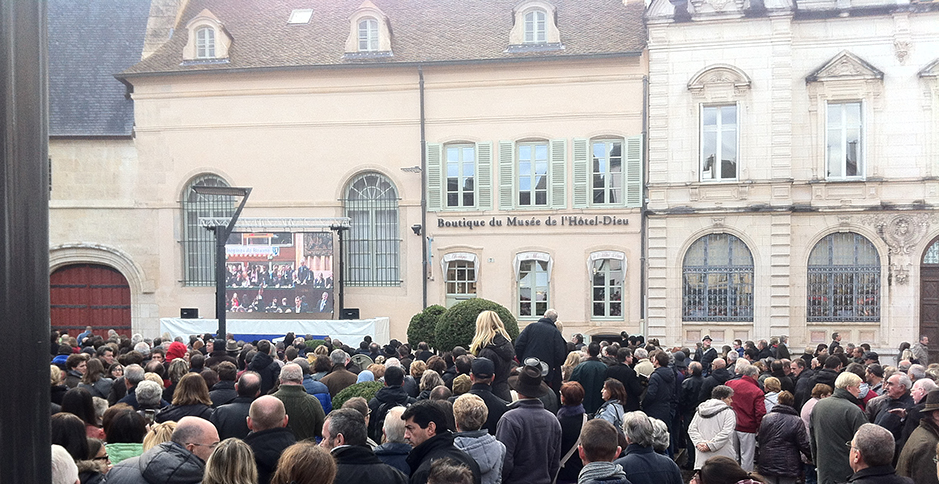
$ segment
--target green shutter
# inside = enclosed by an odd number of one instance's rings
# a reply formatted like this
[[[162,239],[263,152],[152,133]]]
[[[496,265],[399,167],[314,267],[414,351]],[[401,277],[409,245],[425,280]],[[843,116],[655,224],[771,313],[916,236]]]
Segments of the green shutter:
[[[477,201],[476,205],[479,210],[492,210],[492,143],[487,142],[476,144],[477,161],[476,165],[477,171],[476,175],[477,195]]]
[[[564,139],[550,141],[551,151],[551,165],[550,178],[551,184],[550,191],[550,205],[554,208],[566,208],[567,204],[567,194],[566,190],[567,182],[567,167],[566,162],[567,158],[566,139]]]
[[[441,150],[441,145],[427,143],[426,148],[427,186],[427,209],[430,211],[440,211],[443,207],[443,188]]]
[[[573,208],[588,208],[590,187],[589,186],[589,141],[585,139],[573,139]]]
[[[625,139],[626,193],[625,199],[627,207],[641,207],[643,194],[643,165],[642,160],[643,156],[642,141],[642,136],[640,135]]]
[[[514,207],[515,191],[514,143],[500,140],[499,145],[499,165],[500,167],[499,184],[500,193],[499,210],[509,210]]]

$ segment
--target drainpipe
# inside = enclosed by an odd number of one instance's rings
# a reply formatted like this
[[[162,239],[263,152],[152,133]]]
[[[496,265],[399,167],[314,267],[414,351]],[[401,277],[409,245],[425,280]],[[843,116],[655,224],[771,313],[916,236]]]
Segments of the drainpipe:
[[[427,181],[426,150],[425,107],[424,79],[422,65],[418,65],[419,82],[420,104],[420,128],[421,158],[420,162],[421,170],[421,208],[422,272],[422,308],[426,309],[428,305],[428,241],[426,232],[427,230],[427,211],[426,188]]]
[[[647,210],[648,192],[647,188],[648,172],[648,115],[649,93],[649,81],[648,76],[643,76],[642,138],[643,142],[643,182],[641,206],[640,213],[641,217],[640,234],[641,238],[640,269],[640,303],[641,334],[648,335],[647,308],[647,253],[648,249],[647,222]]]

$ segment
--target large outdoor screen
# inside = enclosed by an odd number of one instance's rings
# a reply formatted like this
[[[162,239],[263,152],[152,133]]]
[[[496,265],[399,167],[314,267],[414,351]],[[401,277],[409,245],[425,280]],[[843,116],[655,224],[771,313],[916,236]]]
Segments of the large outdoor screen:
[[[334,245],[332,232],[295,233],[278,232],[274,233],[233,233],[226,244],[226,306],[229,317],[248,319],[331,319],[334,311]]]

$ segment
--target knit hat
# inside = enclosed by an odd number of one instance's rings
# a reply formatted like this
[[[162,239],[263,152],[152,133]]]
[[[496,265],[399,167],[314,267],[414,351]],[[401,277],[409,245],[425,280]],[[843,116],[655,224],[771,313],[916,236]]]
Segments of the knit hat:
[[[166,352],[166,358],[165,358],[168,363],[172,361],[177,358],[181,358],[185,356],[187,352],[187,348],[185,344],[181,342],[174,341],[169,347]]]

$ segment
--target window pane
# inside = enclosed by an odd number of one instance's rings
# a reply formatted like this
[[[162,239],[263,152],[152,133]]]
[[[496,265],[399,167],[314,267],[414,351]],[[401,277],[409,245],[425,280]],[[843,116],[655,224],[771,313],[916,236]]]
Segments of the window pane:
[[[361,286],[391,286],[400,284],[399,267],[398,201],[396,190],[389,180],[382,175],[375,173],[369,173],[355,177],[347,188],[344,203],[346,215],[352,219],[347,243],[349,248],[350,257],[347,267],[349,284]]]
[[[215,284],[215,241],[214,234],[208,231],[200,222],[199,217],[215,217],[228,218],[234,214],[236,199],[231,196],[201,195],[196,193],[192,188],[196,186],[230,186],[222,179],[213,175],[204,175],[193,180],[189,185],[184,193],[182,205],[184,225],[183,230],[184,259],[183,264],[185,285],[190,286],[210,286]]]
[[[710,234],[695,241],[686,253],[683,266],[683,321],[753,321],[753,270],[752,255],[744,243],[735,236],[727,234]]]
[[[869,240],[858,234],[848,233],[838,233],[829,235],[817,243],[811,254],[807,270],[807,280],[808,284],[807,317],[808,321],[879,321],[880,311],[880,260],[875,248]]]

